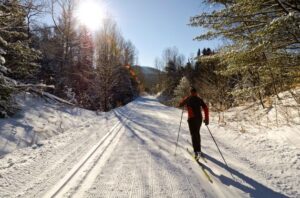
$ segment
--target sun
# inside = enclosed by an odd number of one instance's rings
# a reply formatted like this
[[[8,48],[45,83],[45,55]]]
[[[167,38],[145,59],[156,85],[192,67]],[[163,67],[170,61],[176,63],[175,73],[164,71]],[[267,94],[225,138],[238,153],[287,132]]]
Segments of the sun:
[[[85,26],[89,29],[93,31],[95,31],[101,27],[102,21],[105,17],[104,11],[104,7],[100,4],[100,1],[88,0],[84,0],[86,1],[81,1],[81,3],[79,3],[78,7],[76,10],[76,17],[78,21],[80,24]]]

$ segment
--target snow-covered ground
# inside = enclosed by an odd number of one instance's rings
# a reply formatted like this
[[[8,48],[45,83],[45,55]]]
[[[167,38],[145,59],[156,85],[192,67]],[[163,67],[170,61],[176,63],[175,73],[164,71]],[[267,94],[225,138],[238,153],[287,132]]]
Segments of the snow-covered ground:
[[[16,99],[21,110],[13,118],[7,119],[0,119],[0,156],[4,154],[12,152],[16,149],[30,146],[35,147],[40,145],[46,139],[58,134],[63,133],[71,129],[82,126],[91,122],[95,118],[96,114],[95,112],[84,110],[85,109],[67,107],[52,100],[44,98],[24,92],[24,93],[18,95]]]
[[[225,123],[218,124],[218,114],[212,112],[210,128],[229,166],[225,165],[206,127],[202,126],[201,132],[202,142],[202,149],[206,155],[207,163],[203,162],[207,173],[213,179],[211,184],[199,166],[186,151],[187,147],[191,148],[188,142],[190,138],[185,113],[183,120],[176,157],[174,154],[180,118],[181,110],[162,105],[155,98],[148,96],[139,98],[130,104],[107,113],[98,114],[86,110],[50,104],[37,98],[27,97],[23,100],[24,109],[17,117],[0,121],[1,133],[0,149],[3,155],[0,161],[0,197],[300,197],[300,140],[299,107],[287,96],[283,95],[284,102],[276,104],[277,108],[262,109],[247,106],[231,109],[225,113]],[[25,139],[25,144],[18,144],[18,139]],[[18,149],[23,146],[27,147]]]

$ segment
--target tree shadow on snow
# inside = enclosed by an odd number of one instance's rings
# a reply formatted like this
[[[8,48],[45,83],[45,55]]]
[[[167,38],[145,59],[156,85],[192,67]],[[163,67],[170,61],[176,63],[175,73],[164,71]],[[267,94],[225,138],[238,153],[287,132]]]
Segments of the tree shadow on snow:
[[[205,158],[219,166],[225,169],[237,177],[241,179],[245,182],[251,187],[244,185],[240,182],[236,181],[232,178],[222,175],[218,175],[214,173],[211,169],[204,165],[205,169],[209,171],[211,174],[220,179],[221,182],[226,185],[230,186],[230,185],[235,187],[246,193],[250,193],[250,197],[254,197],[275,198],[287,198],[287,196],[278,192],[276,192],[251,178],[243,174],[236,170],[226,166],[225,164],[214,158],[206,154],[205,153]]]
[[[113,112],[118,118],[130,132],[130,137],[135,139],[143,145],[147,146],[150,140],[154,145],[158,146],[160,150],[168,154],[170,153],[170,150],[165,148],[160,144],[158,140],[161,139],[170,143],[173,144],[175,140],[173,141],[169,139],[171,137],[166,134],[159,133],[156,131],[158,126],[162,127],[165,125],[161,121],[155,120],[151,117],[144,114],[139,114],[139,112],[134,110],[124,108],[126,109],[119,109]],[[204,155],[208,160],[223,168],[232,173],[232,174],[246,182],[246,185],[231,178],[223,175],[218,175],[211,169],[204,164],[203,163],[204,168],[214,176],[219,179],[222,183],[228,186],[232,186],[250,195],[250,197],[264,197],[277,198],[288,197],[283,194],[276,192],[251,178],[227,166],[218,160],[208,155]],[[168,164],[167,167],[171,167],[173,169],[178,171],[178,167],[172,165],[169,159],[165,159],[163,153],[158,153],[149,147],[148,146],[148,150],[154,159],[159,160],[157,159],[163,160],[165,165]],[[152,133],[153,137],[144,137],[139,131],[143,128]],[[125,121],[125,118],[128,119],[129,123]],[[140,127],[136,129],[135,125]],[[180,147],[182,145],[177,145]]]
[[[136,101],[147,102],[148,101],[159,102],[159,100],[155,98],[143,97],[138,97],[140,98],[136,99]]]
[[[159,140],[167,142],[175,145],[176,141],[175,132],[173,135],[169,130],[168,132],[168,128],[164,128],[165,124],[157,120],[155,120],[151,119],[151,117],[144,115],[132,117],[132,116],[127,114],[123,112],[125,110],[117,110],[119,111],[114,111],[115,114],[119,119],[120,120],[125,117],[128,119],[129,123],[123,123],[132,133],[137,134],[137,133],[133,131],[138,131],[146,133],[152,133],[150,134],[152,135],[147,138],[148,139],[154,142],[158,142]],[[157,132],[158,128],[159,125],[161,131],[162,130],[167,132],[165,133],[161,133]],[[140,112],[138,112],[134,110],[129,110],[135,115],[136,115]],[[141,131],[141,129],[145,130]],[[180,145],[177,146],[181,147]]]
[[[130,133],[129,136],[130,138],[134,138],[142,145],[148,145],[149,141],[153,143],[155,143],[155,145],[159,147],[159,149],[165,152],[169,153],[170,152],[161,145],[159,143],[158,139],[156,139],[152,137],[147,137],[147,138],[141,135],[138,128],[137,128],[133,126],[138,124],[136,123],[135,123],[126,115],[122,113],[119,112],[121,111],[114,111],[115,115],[123,125]],[[126,122],[124,118],[125,118],[130,122]],[[163,139],[164,138],[158,137],[159,139]],[[147,128],[143,128],[145,129],[149,131]],[[158,135],[154,134],[152,134],[156,136]],[[169,142],[169,141],[164,139],[164,140]]]
[[[135,141],[139,144],[143,146],[143,148],[151,157],[152,163],[156,164],[155,167],[159,167],[159,169],[155,169],[155,175],[160,178],[157,185],[165,185],[166,177],[170,178],[175,176],[178,178],[183,178],[191,173],[182,167],[182,163],[180,165],[176,159],[179,159],[172,154],[171,155],[169,147],[157,139],[154,139],[150,137],[145,136],[144,134],[140,132],[140,129],[136,129],[133,125],[130,124],[132,121],[129,116],[127,120],[123,118],[127,116],[119,112],[121,111],[116,111],[118,112],[114,112],[117,117],[122,124],[126,128],[128,137]],[[186,186],[186,180],[184,179],[177,180],[179,186]],[[160,196],[165,197],[169,197],[168,191],[164,191],[166,192],[161,192]],[[164,177],[161,177],[161,174],[165,174]],[[181,192],[182,193],[186,192],[183,189]],[[146,171],[144,174],[148,174]],[[167,187],[171,188],[170,186]]]

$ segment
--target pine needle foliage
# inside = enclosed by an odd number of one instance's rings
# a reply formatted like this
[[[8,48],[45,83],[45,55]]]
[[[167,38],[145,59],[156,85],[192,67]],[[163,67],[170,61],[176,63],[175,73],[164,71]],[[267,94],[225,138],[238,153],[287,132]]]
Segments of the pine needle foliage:
[[[27,27],[25,18],[26,14],[24,7],[23,8],[18,0],[5,0],[0,3],[0,33],[1,39],[6,43],[0,42],[0,47],[6,52],[3,56],[6,61],[5,65],[10,71],[9,75],[15,79],[21,80],[23,81],[33,77],[39,66],[37,62],[40,56],[40,52],[30,47],[30,40],[27,33]]]
[[[189,91],[191,86],[189,80],[188,81],[187,77],[182,77],[179,84],[178,85],[175,89],[174,92],[174,99],[173,104],[175,105],[179,104],[179,103],[184,97],[189,95]]]
[[[229,44],[223,47],[219,54],[222,60],[227,67],[223,70],[222,74],[226,76],[239,76],[235,89],[232,90],[233,95],[246,99],[254,98],[262,100],[265,96],[277,94],[281,91],[287,90],[300,83],[300,3],[294,0],[272,0],[268,1],[262,0],[241,0],[237,1],[227,0],[207,0],[203,2],[215,6],[214,12],[204,12],[191,18],[190,23],[193,26],[206,28],[209,30],[195,38],[197,40],[203,40],[221,38],[227,40]]]

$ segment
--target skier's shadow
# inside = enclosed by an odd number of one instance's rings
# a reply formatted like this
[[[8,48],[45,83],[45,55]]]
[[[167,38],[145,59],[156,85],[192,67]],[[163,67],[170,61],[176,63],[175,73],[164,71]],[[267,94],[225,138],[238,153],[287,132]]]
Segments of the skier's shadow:
[[[275,198],[287,198],[287,196],[278,192],[276,192],[251,178],[239,172],[238,171],[227,166],[218,160],[206,154],[205,153],[205,158],[221,167],[225,169],[237,177],[238,177],[248,184],[248,186],[244,185],[240,182],[236,181],[232,178],[222,175],[218,175],[213,172],[210,168],[204,165],[205,169],[207,170],[213,175],[218,178],[219,178],[222,183],[227,185],[230,186],[230,185],[235,187],[246,193],[249,193],[250,197],[254,197]]]

